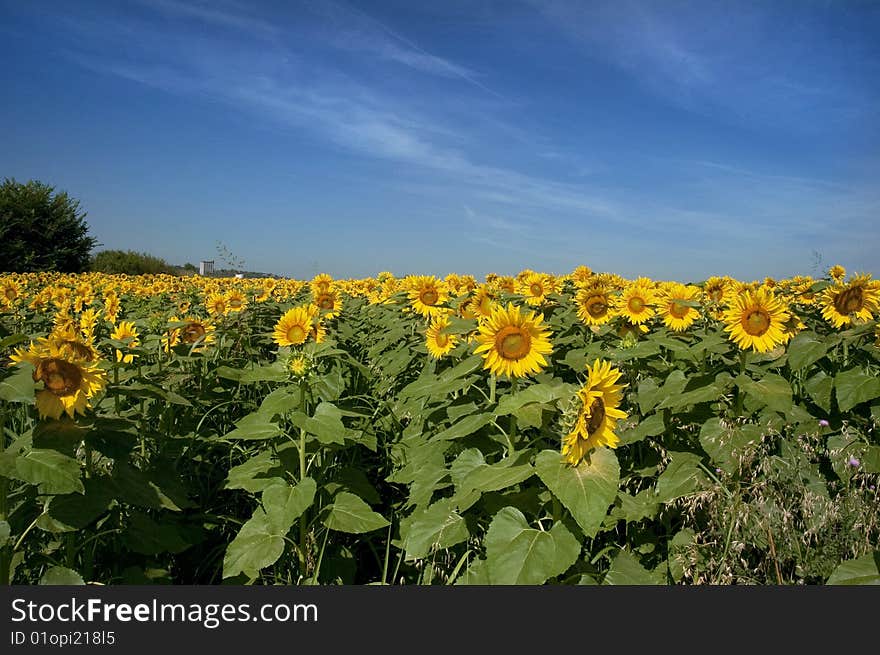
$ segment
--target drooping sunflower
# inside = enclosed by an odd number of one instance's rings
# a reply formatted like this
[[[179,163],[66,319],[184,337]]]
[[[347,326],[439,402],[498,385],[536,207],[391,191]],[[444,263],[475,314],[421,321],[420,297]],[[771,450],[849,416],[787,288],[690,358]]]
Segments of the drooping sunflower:
[[[783,302],[767,289],[759,289],[755,291],[746,290],[737,295],[724,315],[725,331],[730,332],[730,338],[743,350],[750,348],[758,352],[768,352],[787,341],[786,326],[789,316]]]
[[[488,285],[484,284],[479,286],[474,292],[468,303],[470,311],[479,319],[488,318],[496,306],[496,302],[497,296]]]
[[[168,323],[184,323],[184,325],[170,329],[168,336],[165,340],[167,351],[173,346],[183,343],[191,347],[192,352],[203,352],[210,345],[216,342],[215,328],[211,320],[193,316],[188,316],[182,319],[172,315]]]
[[[342,306],[342,302],[340,297],[336,290],[332,289],[327,291],[314,293],[312,304],[316,311],[324,318],[330,319],[336,316],[341,310]]]
[[[552,345],[549,339],[550,333],[543,323],[543,315],[534,312],[522,313],[519,308],[510,303],[505,307],[496,307],[489,318],[480,325],[476,340],[479,344],[474,351],[484,358],[484,368],[499,376],[520,377],[539,372],[547,363],[544,355],[552,353]]]
[[[592,286],[578,290],[575,299],[577,307],[577,315],[583,322],[590,326],[599,326],[608,322],[614,315],[614,302],[607,288],[603,286]]]
[[[226,308],[229,313],[243,311],[247,305],[247,298],[243,293],[236,289],[233,289],[226,294]]]
[[[449,334],[449,320],[447,316],[440,316],[433,319],[430,325],[426,331],[426,346],[429,353],[434,358],[439,359],[450,352],[454,348],[458,342],[458,336],[454,334]]]
[[[655,300],[654,292],[650,280],[640,279],[626,287],[615,303],[616,312],[627,319],[632,324],[642,324],[654,316],[655,312],[653,307]]]
[[[608,362],[596,359],[592,367],[588,367],[588,380],[576,393],[580,406],[573,428],[563,439],[561,452],[564,460],[572,466],[577,466],[593,449],[603,446],[614,448],[620,441],[614,431],[617,421],[627,416],[626,412],[619,409],[621,402],[623,385],[617,384],[622,373]]]
[[[839,283],[825,290],[822,295],[820,301],[823,318],[838,329],[856,322],[870,321],[880,308],[880,281],[873,281],[869,273],[853,276],[847,284]]]
[[[576,287],[584,287],[589,285],[593,274],[593,272],[591,268],[585,265],[579,265],[572,273],[572,278],[573,282]]]
[[[700,291],[698,287],[677,283],[669,283],[658,297],[659,311],[667,328],[676,331],[684,331],[700,317],[699,309],[688,304],[696,301]]]
[[[303,344],[309,337],[316,325],[317,311],[314,306],[293,307],[285,313],[276,324],[273,333],[273,340],[280,346],[297,346]]]
[[[129,343],[129,347],[135,347],[140,344],[138,332],[133,322],[127,321],[120,321],[115,330],[111,333],[110,338],[116,340],[120,340],[132,339]],[[116,349],[115,353],[117,362],[121,362],[127,364],[132,363],[136,355],[123,353],[123,351]]]
[[[120,308],[120,302],[118,296],[115,291],[111,290],[105,295],[104,302],[105,319],[111,323],[115,324],[118,319]]]
[[[431,276],[411,276],[405,281],[409,290],[408,294],[413,310],[427,318],[445,313],[446,309],[442,306],[448,299],[448,289],[446,283]]]
[[[30,346],[27,350],[17,348],[11,358],[13,364],[25,361],[34,366],[33,381],[43,383],[43,388],[36,393],[35,402],[40,418],[58,419],[65,413],[72,419],[76,413],[84,414],[90,406],[89,400],[102,389],[105,383],[105,372],[98,367],[98,362],[67,358],[53,340],[44,340]]]

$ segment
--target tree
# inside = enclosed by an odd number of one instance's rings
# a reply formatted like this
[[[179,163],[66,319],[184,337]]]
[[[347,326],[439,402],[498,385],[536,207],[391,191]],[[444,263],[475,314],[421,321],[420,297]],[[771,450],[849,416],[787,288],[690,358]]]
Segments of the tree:
[[[0,270],[15,272],[49,271],[70,272],[81,272],[88,269],[90,261],[90,252],[97,244],[97,240],[88,235],[88,226],[84,220],[87,213],[80,210],[80,203],[63,192],[55,193],[55,188],[38,181],[32,181],[22,184],[8,178],[0,186]]]
[[[128,274],[132,275],[145,274],[174,273],[174,268],[163,259],[151,255],[130,250],[126,251],[118,250],[105,250],[96,253],[92,261],[91,267],[93,271],[116,274]]]

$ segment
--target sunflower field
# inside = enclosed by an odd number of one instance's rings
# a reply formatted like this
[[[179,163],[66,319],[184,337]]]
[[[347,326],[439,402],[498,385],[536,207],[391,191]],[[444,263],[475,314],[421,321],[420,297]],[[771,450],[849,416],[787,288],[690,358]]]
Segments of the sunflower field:
[[[847,584],[880,582],[880,434],[880,282],[835,265],[825,276],[744,282],[721,276],[691,284],[597,273],[583,266],[564,276],[525,270],[515,276],[411,275],[339,280],[323,274],[310,280],[38,273],[0,275],[0,584],[523,584]]]

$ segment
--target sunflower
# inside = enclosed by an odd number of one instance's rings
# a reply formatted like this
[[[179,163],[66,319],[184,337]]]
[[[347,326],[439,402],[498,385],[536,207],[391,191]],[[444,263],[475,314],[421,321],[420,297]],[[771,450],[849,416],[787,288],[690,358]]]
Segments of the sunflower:
[[[140,342],[138,338],[139,334],[133,322],[125,321],[121,321],[114,331],[110,334],[110,339],[119,340],[131,339],[129,346],[134,347],[138,346]],[[132,363],[136,355],[132,354],[125,354],[117,348],[116,353],[116,361],[127,364]]]
[[[413,276],[407,279],[408,293],[412,308],[421,315],[427,318],[445,313],[445,309],[441,305],[448,300],[448,289],[445,283],[431,276]]]
[[[5,278],[0,285],[0,307],[7,306],[12,308],[21,295],[21,286],[13,278]]]
[[[614,304],[608,290],[603,286],[593,286],[579,290],[575,297],[578,317],[589,326],[598,326],[607,323],[614,315]]]
[[[479,286],[475,291],[468,304],[471,312],[478,318],[488,318],[491,314],[496,305],[497,296],[488,285],[484,284]]]
[[[546,300],[546,296],[556,291],[556,286],[554,278],[550,275],[539,273],[528,273],[519,283],[517,289],[518,293],[524,296],[528,304],[535,306],[542,304]]]
[[[520,377],[539,372],[547,363],[544,356],[552,352],[552,346],[549,340],[550,333],[543,324],[543,315],[535,315],[535,312],[521,313],[519,308],[509,303],[506,309],[502,307],[495,308],[490,317],[481,324],[476,339],[479,345],[474,352],[482,354],[485,361],[484,368],[489,369],[493,374],[511,377]]]
[[[695,302],[700,290],[697,287],[678,283],[669,283],[658,299],[660,313],[666,326],[673,331],[683,331],[695,322],[700,315],[699,310],[689,304]]]
[[[426,346],[428,351],[432,357],[439,359],[450,352],[454,348],[458,341],[457,335],[448,333],[449,323],[449,319],[445,316],[440,316],[432,320],[432,321],[426,332]]]
[[[329,292],[333,289],[334,281],[330,275],[323,273],[317,275],[310,281],[310,287],[313,295],[315,296]]]
[[[594,272],[587,266],[581,265],[573,270],[571,277],[575,286],[581,288],[589,285]]]
[[[301,354],[297,354],[289,358],[287,365],[292,376],[297,377],[303,377],[309,369],[309,361],[305,355]]]
[[[829,276],[836,281],[841,282],[846,275],[846,270],[843,266],[839,265],[835,265],[830,267],[828,271]]]
[[[273,339],[279,346],[295,346],[303,344],[308,338],[315,327],[317,311],[314,306],[292,307],[276,323],[273,334]]]
[[[106,320],[111,323],[115,324],[118,319],[120,308],[120,304],[118,296],[115,291],[111,290],[105,295],[104,302],[104,311]]]
[[[641,324],[653,317],[655,313],[653,306],[655,300],[651,281],[644,279],[639,279],[625,288],[615,304],[617,314],[625,317],[628,322],[635,324]]]
[[[33,378],[34,382],[43,382],[43,388],[36,393],[35,402],[40,418],[59,419],[65,412],[70,418],[74,418],[75,413],[83,414],[90,405],[89,400],[103,388],[105,381],[105,374],[98,366],[97,362],[68,358],[53,340],[43,340],[35,344],[33,342],[28,349],[16,349],[11,358],[13,363],[27,362],[34,366]]]
[[[181,319],[173,315],[169,320],[169,323],[183,323],[184,325],[170,329],[168,337],[164,339],[166,350],[181,343],[191,346],[192,352],[203,352],[207,346],[213,344],[216,340],[214,332],[215,328],[211,320],[192,316]]]
[[[228,313],[229,309],[226,298],[224,295],[217,292],[213,292],[208,295],[205,301],[205,303],[208,313],[212,316],[222,316]]]
[[[242,311],[247,305],[247,299],[244,294],[237,290],[233,289],[226,294],[226,306],[229,313]]]
[[[627,414],[619,408],[621,402],[623,385],[616,384],[622,374],[608,362],[596,359],[592,367],[588,367],[588,378],[585,384],[578,390],[577,395],[580,407],[573,429],[564,438],[562,444],[562,455],[565,461],[573,466],[577,466],[593,449],[603,446],[614,448],[620,440],[614,432],[615,425],[619,419],[626,418]]]
[[[789,337],[786,333],[786,324],[789,319],[789,315],[783,303],[768,289],[759,289],[755,291],[747,290],[742,292],[732,300],[730,308],[724,313],[725,331],[730,332],[730,338],[743,350],[750,348],[758,352],[768,352],[787,341]]]
[[[323,317],[329,319],[335,317],[341,310],[342,305],[341,300],[336,291],[332,289],[324,292],[313,293],[313,298],[312,305]]]
[[[844,326],[857,322],[869,321],[880,308],[880,281],[872,281],[870,274],[855,275],[846,285],[839,283],[825,290],[821,297],[822,313],[823,318],[839,329]]]

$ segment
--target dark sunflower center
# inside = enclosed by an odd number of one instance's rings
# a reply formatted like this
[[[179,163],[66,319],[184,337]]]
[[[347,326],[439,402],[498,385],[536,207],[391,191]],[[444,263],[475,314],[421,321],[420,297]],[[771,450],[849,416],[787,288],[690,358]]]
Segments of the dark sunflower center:
[[[764,309],[753,309],[745,314],[742,322],[744,330],[751,336],[761,336],[765,334],[770,327],[771,321],[769,314]]]
[[[671,315],[678,319],[682,319],[686,317],[691,308],[677,301],[672,301],[669,308],[669,311]]]
[[[319,307],[323,310],[329,310],[333,309],[334,305],[333,298],[329,295],[325,294],[320,296],[317,303]]]
[[[242,304],[242,300],[238,298],[234,297],[229,300],[229,303],[230,307],[235,308],[240,308]]]
[[[7,287],[4,292],[5,293],[5,297],[9,300],[14,300],[17,296],[18,295],[16,290],[15,289],[11,287]]]
[[[530,286],[530,293],[534,296],[539,296],[543,295],[543,288],[541,284],[537,283],[532,283]]]
[[[711,300],[715,302],[720,302],[723,298],[724,294],[723,289],[715,287],[709,290],[708,294]]]
[[[601,427],[606,415],[604,403],[601,397],[594,400],[590,407],[590,415],[587,421],[586,427],[589,435],[594,435]]]
[[[83,378],[79,367],[69,362],[54,357],[40,362],[34,371],[33,376],[34,381],[44,381],[45,389],[59,397],[72,396],[80,388]]]
[[[426,305],[433,305],[437,303],[439,298],[439,294],[436,290],[432,288],[422,289],[419,295],[419,298],[422,303]]]
[[[184,342],[190,344],[194,343],[206,334],[206,329],[201,323],[188,323],[183,329],[182,333]]]
[[[445,347],[449,342],[449,338],[447,334],[441,332],[436,335],[435,342],[440,347]]]
[[[631,312],[636,313],[641,313],[645,308],[645,303],[644,299],[638,296],[632,296],[628,301],[628,307]]]
[[[530,352],[531,342],[531,338],[530,334],[519,327],[515,326],[506,326],[499,331],[495,338],[495,343],[496,349],[502,358],[508,360],[519,360],[525,357]]]
[[[835,309],[841,314],[845,315],[857,312],[862,309],[864,300],[863,295],[863,289],[860,287],[852,287],[841,292],[834,301]]]
[[[603,316],[606,314],[608,306],[604,297],[593,297],[588,300],[586,307],[589,314],[594,318],[598,318]]]

